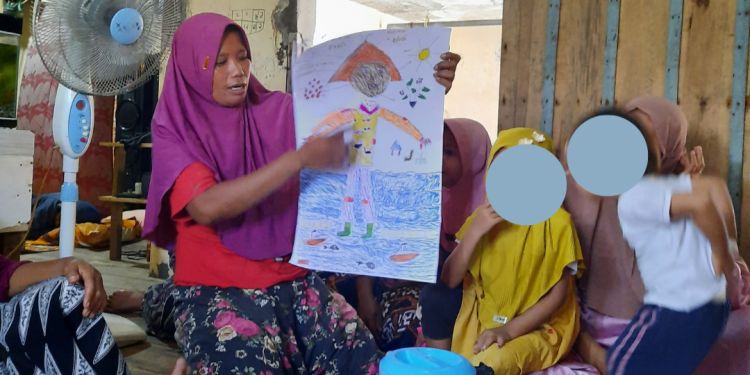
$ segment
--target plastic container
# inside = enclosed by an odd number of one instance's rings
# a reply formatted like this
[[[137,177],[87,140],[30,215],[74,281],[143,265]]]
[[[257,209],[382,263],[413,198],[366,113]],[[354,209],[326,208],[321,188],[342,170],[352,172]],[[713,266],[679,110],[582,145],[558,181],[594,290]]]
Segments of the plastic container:
[[[379,368],[381,375],[420,375],[424,374],[435,375],[473,375],[476,373],[474,367],[463,357],[449,351],[439,349],[419,347],[395,350],[387,353],[385,357],[381,360]]]

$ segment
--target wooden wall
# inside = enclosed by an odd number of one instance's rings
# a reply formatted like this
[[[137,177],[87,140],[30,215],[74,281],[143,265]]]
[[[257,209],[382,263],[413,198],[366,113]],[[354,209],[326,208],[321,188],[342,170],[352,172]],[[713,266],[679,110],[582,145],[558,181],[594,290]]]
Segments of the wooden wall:
[[[499,129],[526,126],[551,131],[557,141],[570,135],[579,120],[602,106],[622,104],[639,95],[661,95],[676,101],[689,119],[688,146],[703,145],[707,163],[706,173],[726,177],[737,208],[742,252],[746,259],[750,259],[750,162],[741,162],[750,159],[750,118],[745,103],[748,92],[748,38],[750,34],[750,0],[505,0],[504,5],[499,114]]]

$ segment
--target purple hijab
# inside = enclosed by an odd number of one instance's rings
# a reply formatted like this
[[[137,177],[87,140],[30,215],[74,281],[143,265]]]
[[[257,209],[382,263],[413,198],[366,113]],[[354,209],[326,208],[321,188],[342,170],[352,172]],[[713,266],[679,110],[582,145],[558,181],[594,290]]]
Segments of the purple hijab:
[[[229,25],[237,25],[230,19],[219,14],[204,13],[188,18],[176,31],[166,71],[163,89],[152,120],[153,154],[153,172],[148,195],[144,235],[158,246],[174,250],[176,232],[169,205],[169,193],[177,177],[189,165],[196,162],[204,164],[213,171],[218,182],[227,181],[249,174],[268,164],[286,152],[295,149],[295,131],[291,97],[285,93],[268,91],[251,74],[247,100],[239,107],[222,107],[212,99],[212,82],[215,62],[225,30]],[[214,226],[222,242],[227,248],[248,259],[257,260],[287,255],[291,252],[296,221],[299,180],[295,177],[263,201],[237,217],[219,222]],[[250,52],[246,35],[242,30],[241,39]]]

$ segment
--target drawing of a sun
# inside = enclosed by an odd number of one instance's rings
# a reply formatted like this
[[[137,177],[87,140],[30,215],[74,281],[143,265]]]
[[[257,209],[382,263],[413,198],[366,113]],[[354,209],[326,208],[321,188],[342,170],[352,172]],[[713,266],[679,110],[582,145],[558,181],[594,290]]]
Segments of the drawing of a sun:
[[[423,61],[430,57],[430,50],[427,48],[423,48],[418,54],[418,59],[421,61]]]
[[[412,49],[407,49],[403,51],[408,55],[415,56],[417,59],[410,60],[404,65],[399,67],[399,70],[404,70],[414,62],[418,63],[415,69],[416,73],[417,72],[421,71],[424,63],[428,61],[432,56],[432,52],[431,47],[439,40],[437,38],[431,42],[427,41],[421,40],[417,42],[419,45]]]

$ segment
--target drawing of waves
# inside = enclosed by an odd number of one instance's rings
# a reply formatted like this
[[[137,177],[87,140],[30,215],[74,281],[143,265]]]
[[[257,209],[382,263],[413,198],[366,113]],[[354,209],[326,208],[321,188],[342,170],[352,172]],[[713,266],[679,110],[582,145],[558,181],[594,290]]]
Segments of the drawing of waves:
[[[327,240],[324,244],[316,247],[303,246],[299,251],[295,250],[294,256],[297,260],[302,259],[306,260],[304,267],[321,271],[338,272],[350,274],[367,275],[425,282],[435,282],[437,269],[438,255],[438,241],[417,239],[397,240],[380,239],[362,240],[358,235],[343,239],[336,237],[334,231],[323,230],[323,234]],[[408,244],[404,247],[409,251],[415,251],[420,254],[410,262],[398,263],[390,260],[390,256],[399,252],[404,242]],[[331,245],[336,245],[333,249]]]
[[[373,207],[380,228],[397,229],[406,225],[410,228],[420,230],[438,230],[440,223],[440,211],[441,177],[440,173],[423,174],[413,173],[390,173],[373,170],[371,174],[372,182]],[[314,220],[329,219],[338,221],[345,189],[346,175],[334,173],[304,170],[301,174],[300,214],[306,219]],[[360,203],[362,199],[359,189],[355,189],[354,210],[356,222],[364,222]]]
[[[348,237],[338,237],[337,233],[344,227],[340,219],[342,197],[344,193],[346,176],[342,174],[304,170],[301,175],[302,190],[292,262],[316,270],[386,277],[428,282],[435,282],[437,268],[439,239],[441,178],[440,173],[428,174],[389,173],[373,170],[371,174],[376,222],[374,238],[361,239],[366,230],[361,209],[359,188],[354,198],[354,210],[356,222],[352,226],[352,234]]]

